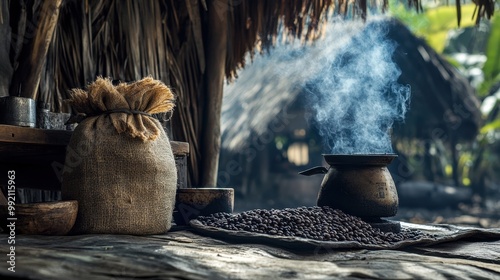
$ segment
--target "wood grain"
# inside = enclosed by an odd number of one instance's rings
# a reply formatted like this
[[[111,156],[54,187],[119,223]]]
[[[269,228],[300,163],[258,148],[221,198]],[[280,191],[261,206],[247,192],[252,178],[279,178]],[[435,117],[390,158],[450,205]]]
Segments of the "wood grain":
[[[72,133],[71,131],[57,130],[47,130],[35,128],[21,127],[17,126],[5,125],[0,125],[0,142],[7,143],[37,144],[46,145],[66,146],[69,142]]]
[[[200,187],[215,187],[217,182],[217,175],[221,137],[221,125],[220,121],[222,109],[223,87],[223,83],[225,75],[225,71],[228,36],[228,30],[227,26],[228,18],[226,15],[229,2],[212,0],[206,3],[212,8],[208,10],[208,31],[206,53],[206,85],[205,94],[206,98],[205,113],[203,117],[203,129],[201,141],[202,145],[201,180]]]
[[[233,244],[197,235],[180,228],[163,235],[145,236],[115,235],[43,236],[20,235],[16,237],[16,277],[35,279],[202,279],[430,279],[498,279],[500,275],[500,265],[497,257],[500,250],[500,241],[489,240],[480,243],[465,241],[461,243],[450,242],[448,247],[436,247],[443,256],[431,255],[400,250],[363,250],[355,249],[333,250],[317,250],[304,252],[277,248],[260,244]],[[483,252],[485,260],[489,259],[493,261],[470,260],[466,252],[474,253],[475,245],[490,249]],[[3,234],[0,238],[0,251],[8,252],[7,236]],[[12,276],[11,272],[6,269],[0,269],[0,276]],[[464,250],[458,254],[453,251],[465,245]]]

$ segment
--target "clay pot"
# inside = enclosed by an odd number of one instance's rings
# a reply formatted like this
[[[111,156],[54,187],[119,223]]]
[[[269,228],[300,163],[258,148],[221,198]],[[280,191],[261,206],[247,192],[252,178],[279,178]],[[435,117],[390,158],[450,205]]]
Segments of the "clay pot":
[[[323,155],[326,161],[330,166],[328,169],[324,167],[317,167],[301,172],[302,175],[326,174],[322,182],[317,202],[317,206],[327,206],[341,210],[349,214],[365,218],[388,217],[394,216],[397,212],[399,202],[396,187],[387,166],[397,155],[389,154],[381,155]]]

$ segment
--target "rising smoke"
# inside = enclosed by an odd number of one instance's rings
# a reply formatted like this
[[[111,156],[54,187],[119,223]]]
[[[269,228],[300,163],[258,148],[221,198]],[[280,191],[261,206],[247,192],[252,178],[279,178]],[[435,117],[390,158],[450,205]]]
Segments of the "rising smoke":
[[[256,57],[255,61],[244,70],[236,84],[244,85],[238,91],[264,91],[270,94],[263,97],[276,107],[285,106],[288,96],[282,93],[305,89],[308,100],[308,107],[314,111],[311,120],[319,129],[329,153],[338,154],[371,154],[392,153],[392,148],[389,133],[394,122],[403,120],[409,103],[410,93],[409,86],[398,84],[397,80],[401,73],[397,65],[391,60],[397,46],[387,36],[390,21],[372,16],[366,23],[333,19],[326,27],[323,38],[317,40],[309,46],[305,46],[299,42],[280,44],[270,50],[270,55]],[[235,119],[235,114],[230,110],[225,110],[222,115],[223,123],[229,123],[227,119]],[[248,100],[242,99],[239,104],[255,102],[253,94]],[[260,112],[253,112],[260,115],[270,114],[269,108],[265,108]],[[244,110],[232,108],[239,114]],[[273,96],[273,90],[267,90],[267,86],[277,92]],[[241,93],[232,96],[242,97]],[[266,78],[255,78],[262,76]],[[255,129],[259,133],[263,132]]]
[[[314,120],[331,153],[336,154],[371,154],[392,153],[392,148],[390,138],[390,131],[394,121],[402,121],[409,105],[410,91],[409,86],[399,84],[397,80],[401,74],[400,70],[392,58],[397,45],[387,37],[388,21],[374,20],[369,22],[348,40],[342,47],[338,47],[319,56],[320,60],[313,61],[320,67],[313,79],[309,79],[305,84],[314,112]],[[315,48],[326,49],[335,44],[339,37],[334,34],[342,34],[342,30],[345,26],[337,24],[331,27],[324,40],[318,44]]]

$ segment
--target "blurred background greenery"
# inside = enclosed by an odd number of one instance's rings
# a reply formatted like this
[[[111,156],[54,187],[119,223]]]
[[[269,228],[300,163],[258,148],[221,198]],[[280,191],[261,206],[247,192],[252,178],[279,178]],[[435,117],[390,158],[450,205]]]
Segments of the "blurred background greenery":
[[[469,144],[457,144],[456,148],[459,156],[458,172],[461,186],[473,188],[474,192],[484,197],[490,194],[499,194],[500,170],[500,116],[499,112],[500,94],[500,16],[497,12],[490,21],[482,20],[477,26],[473,16],[477,9],[473,2],[462,5],[460,28],[457,22],[457,12],[454,4],[441,1],[434,1],[423,3],[425,12],[419,13],[406,7],[404,3],[397,0],[392,0],[389,6],[390,14],[404,23],[413,33],[422,38],[437,52],[447,59],[450,63],[458,68],[469,80],[476,91],[477,96],[481,102],[481,108],[483,123],[474,141]],[[453,171],[449,154],[439,152],[440,160],[443,174],[451,179]]]

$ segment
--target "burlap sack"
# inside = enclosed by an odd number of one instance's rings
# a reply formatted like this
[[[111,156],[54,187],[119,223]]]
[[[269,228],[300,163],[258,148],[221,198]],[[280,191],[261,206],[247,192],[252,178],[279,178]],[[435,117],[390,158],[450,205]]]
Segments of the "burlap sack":
[[[104,233],[141,235],[164,233],[170,229],[176,190],[177,173],[174,159],[169,140],[159,122],[147,114],[171,111],[173,107],[173,96],[168,87],[158,81],[147,78],[132,84],[121,84],[115,87],[110,80],[99,78],[85,90],[74,89],[70,102],[80,117],[80,122],[72,136],[67,151],[62,184],[62,196],[64,200],[76,199],[79,203],[78,216],[72,232],[77,233]]]

